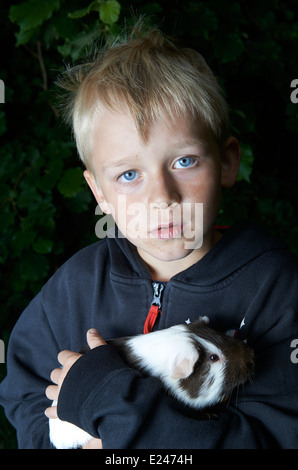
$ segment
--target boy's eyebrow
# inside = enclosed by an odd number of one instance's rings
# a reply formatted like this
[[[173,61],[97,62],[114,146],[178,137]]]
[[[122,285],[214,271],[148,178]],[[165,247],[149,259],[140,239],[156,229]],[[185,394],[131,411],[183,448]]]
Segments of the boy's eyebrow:
[[[116,160],[112,160],[108,161],[106,165],[104,165],[103,170],[105,171],[111,168],[115,168],[127,165],[129,159],[127,158],[122,158],[124,159]]]
[[[181,149],[195,145],[205,146],[205,142],[197,137],[195,137],[182,141],[178,141],[178,142],[174,144],[177,149]],[[131,160],[128,156],[127,158],[123,158],[118,160],[110,160],[104,165],[103,170],[104,171],[108,170],[111,168],[115,168],[119,167],[126,166],[130,163]]]
[[[204,146],[205,144],[204,140],[203,140],[198,137],[194,137],[189,139],[177,142],[177,144],[176,144],[178,148],[182,148],[194,145],[198,145],[199,144],[200,146]]]

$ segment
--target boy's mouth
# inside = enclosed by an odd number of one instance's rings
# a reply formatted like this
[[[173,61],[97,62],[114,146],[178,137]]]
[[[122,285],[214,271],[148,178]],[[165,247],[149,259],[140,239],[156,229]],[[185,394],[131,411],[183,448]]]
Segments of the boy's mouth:
[[[183,228],[181,223],[179,224],[175,224],[172,223],[168,224],[163,224],[157,227],[150,231],[150,238],[167,239],[181,238],[182,230]]]

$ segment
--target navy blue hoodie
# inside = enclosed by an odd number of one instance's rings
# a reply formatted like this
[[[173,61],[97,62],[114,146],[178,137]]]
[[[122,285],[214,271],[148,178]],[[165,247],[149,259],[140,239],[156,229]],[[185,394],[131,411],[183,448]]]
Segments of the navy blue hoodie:
[[[196,264],[174,276],[165,286],[162,297],[161,311],[154,328],[160,329],[205,315],[210,318],[210,326],[221,331],[239,330],[239,336],[253,346],[256,356],[256,369],[252,382],[245,385],[221,409],[217,420],[201,420],[197,413],[166,394],[157,379],[143,376],[137,371],[128,367],[109,344],[89,351],[76,362],[67,375],[59,396],[58,411],[59,417],[81,427],[94,436],[101,437],[105,449],[128,449],[261,448],[298,448],[298,370],[292,343],[298,336],[298,268],[295,260],[283,243],[266,235],[255,227],[236,227],[229,230],[213,248]],[[45,389],[50,383],[49,374],[57,365],[57,353],[64,349],[79,351],[86,341],[86,330],[96,327],[105,339],[142,333],[153,297],[152,282],[149,271],[138,255],[134,246],[125,239],[107,238],[80,251],[61,267],[47,283],[22,314],[11,335],[7,356],[8,374],[0,386],[0,402],[5,408],[7,417],[16,428],[20,448],[49,448],[48,421],[43,412],[51,404],[45,396]]]

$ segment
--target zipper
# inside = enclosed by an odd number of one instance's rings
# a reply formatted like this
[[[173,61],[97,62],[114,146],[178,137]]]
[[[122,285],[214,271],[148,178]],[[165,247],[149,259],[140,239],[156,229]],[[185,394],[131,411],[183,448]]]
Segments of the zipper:
[[[155,281],[152,284],[154,295],[153,294],[153,299],[151,305],[157,305],[160,309],[161,307],[161,299],[162,293],[165,287],[164,283]]]
[[[146,334],[152,331],[152,330],[157,319],[162,313],[161,306],[162,308],[161,296],[162,298],[162,293],[165,287],[165,284],[161,282],[154,281],[152,284],[153,290],[153,298],[152,300],[150,309],[145,322],[144,327],[143,333]]]

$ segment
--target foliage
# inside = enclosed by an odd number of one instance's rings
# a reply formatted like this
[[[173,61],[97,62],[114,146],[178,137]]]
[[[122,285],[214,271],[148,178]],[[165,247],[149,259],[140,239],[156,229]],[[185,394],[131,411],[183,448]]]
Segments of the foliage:
[[[131,23],[133,14],[146,14],[154,24],[158,24],[169,36],[177,38],[180,44],[197,49],[205,57],[219,79],[230,105],[232,133],[241,141],[243,157],[238,182],[235,187],[223,193],[223,201],[218,223],[230,224],[241,218],[255,219],[265,223],[270,230],[286,240],[294,252],[298,253],[298,225],[295,214],[298,201],[296,178],[298,138],[298,105],[290,101],[292,79],[298,79],[298,0],[267,0],[246,2],[242,0],[183,1],[175,0],[144,1],[114,0],[30,0],[10,2],[6,0],[0,6],[2,25],[0,32],[1,44],[5,46],[0,67],[0,78],[5,82],[5,104],[0,104],[0,206],[1,242],[0,246],[1,312],[0,324],[1,338],[7,337],[14,322],[32,297],[63,262],[84,245],[95,241],[95,203],[83,179],[82,170],[69,130],[62,123],[56,106],[54,82],[67,63],[76,62],[119,32],[124,23]],[[4,443],[0,447],[10,446]]]

